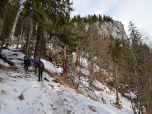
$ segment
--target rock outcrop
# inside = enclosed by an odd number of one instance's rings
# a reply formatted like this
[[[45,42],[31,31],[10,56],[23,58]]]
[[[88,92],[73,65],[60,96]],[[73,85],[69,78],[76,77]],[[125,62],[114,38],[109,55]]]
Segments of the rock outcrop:
[[[103,36],[103,37],[109,39],[107,38],[111,35],[110,34],[115,38],[119,39],[123,39],[127,41],[128,39],[128,37],[125,31],[124,26],[121,22],[117,21],[113,21],[113,23],[109,21],[110,22],[105,22],[101,23],[97,22],[93,24],[98,28],[99,31],[97,32]],[[88,22],[85,26],[86,32],[89,28],[89,25]],[[75,26],[77,26],[77,22],[76,21]]]
[[[126,40],[128,39],[128,37],[124,29],[124,25],[120,22],[116,21],[113,21],[113,23],[109,22],[103,22],[101,25],[100,23],[100,27],[98,22],[94,24],[98,27],[99,31],[99,32],[103,37],[107,37],[111,34],[114,38],[122,39],[122,38]]]

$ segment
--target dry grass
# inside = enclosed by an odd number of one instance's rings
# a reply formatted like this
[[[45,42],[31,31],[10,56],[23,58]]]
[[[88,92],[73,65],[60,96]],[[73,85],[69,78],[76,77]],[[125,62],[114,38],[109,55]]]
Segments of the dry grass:
[[[40,103],[41,106],[43,106],[43,103]]]
[[[6,91],[5,90],[1,90],[1,94],[5,94],[6,96]]]
[[[4,66],[0,64],[0,68],[1,70],[5,71],[8,70],[6,71],[10,70],[8,71],[13,71],[17,69],[16,67]]]
[[[19,92],[15,89],[14,90],[15,92]]]
[[[52,81],[56,83],[60,83],[62,85],[66,85],[71,88],[76,90],[76,92],[79,92],[77,93],[82,94],[82,91],[77,88],[73,85],[69,84],[69,81],[60,76],[58,76],[49,72],[48,70],[44,69],[44,72],[50,76],[51,77],[55,77],[56,76],[58,77],[53,80]],[[50,81],[46,78],[45,76],[45,80],[48,81]],[[49,85],[53,88],[55,88],[51,86],[53,85]]]
[[[53,90],[54,88],[54,86],[52,85],[48,85],[52,87]]]
[[[122,108],[121,104],[118,104],[117,107],[118,109],[122,109]]]
[[[51,72],[46,69],[44,69],[44,72],[50,76],[51,77],[57,76],[55,74],[49,73]]]
[[[75,90],[76,90],[77,93],[82,94],[84,93],[79,89],[74,86],[75,85],[70,84],[70,82],[62,77],[60,76],[57,77],[57,78],[53,80],[55,83],[60,83],[62,85],[66,85],[71,88]]]
[[[50,81],[45,77],[44,76],[44,81],[45,79],[48,83]]]
[[[4,81],[3,80],[3,78],[0,78],[0,82]]]
[[[94,112],[96,112],[95,107],[93,106],[88,106],[90,107],[88,108]]]
[[[24,100],[23,91],[20,96],[19,97],[19,98],[21,101]]]
[[[34,72],[34,70],[28,70],[28,72]]]
[[[2,78],[0,78],[0,83],[5,83],[4,79]]]
[[[100,91],[104,91],[104,88],[99,88],[92,84],[91,85],[95,90]]]

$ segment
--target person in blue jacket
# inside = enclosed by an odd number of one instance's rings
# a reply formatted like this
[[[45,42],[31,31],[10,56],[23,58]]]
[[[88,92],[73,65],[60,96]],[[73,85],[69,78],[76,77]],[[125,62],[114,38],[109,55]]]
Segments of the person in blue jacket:
[[[27,62],[28,56],[26,54],[24,57],[24,68],[28,67],[27,66]]]
[[[37,74],[37,69],[39,65],[39,60],[35,60],[34,64],[35,68],[35,69],[34,73]]]
[[[24,56],[24,65],[25,71],[28,71],[28,67],[30,66],[30,60],[29,56]]]
[[[29,64],[29,68],[31,65],[33,60],[31,56],[29,54],[28,56]]]

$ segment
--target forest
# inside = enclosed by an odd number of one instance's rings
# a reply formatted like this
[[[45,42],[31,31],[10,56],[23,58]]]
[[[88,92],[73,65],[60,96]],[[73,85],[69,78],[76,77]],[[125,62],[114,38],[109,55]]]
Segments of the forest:
[[[90,87],[94,87],[92,83],[96,80],[106,84],[109,88],[115,88],[116,100],[116,106],[119,107],[119,97],[118,93],[120,93],[131,101],[134,114],[152,114],[152,55],[151,48],[147,44],[142,41],[142,39],[146,38],[136,27],[136,25],[132,22],[129,23],[129,30],[128,39],[123,39],[114,38],[111,34],[107,34],[108,38],[106,38],[97,32],[104,22],[109,22],[113,23],[114,20],[109,16],[104,15],[106,14],[92,15],[88,14],[87,16],[83,17],[77,15],[71,18],[70,15],[73,10],[72,5],[73,3],[68,0],[2,0],[0,2],[0,58],[2,59],[12,66],[14,66],[14,63],[6,58],[4,54],[1,53],[3,49],[7,49],[10,45],[17,45],[17,49],[21,49],[21,51],[25,54],[33,56],[35,60],[43,58],[62,68],[63,70],[61,77],[65,82],[72,85],[79,90],[81,83],[81,77],[88,77]],[[87,76],[82,73],[82,70],[86,67],[82,63],[83,59],[87,60],[88,66],[89,75]],[[137,96],[136,98],[132,98],[131,93],[129,97],[124,94],[125,93],[135,92]],[[112,75],[110,77],[105,76],[102,69],[104,69]],[[88,30],[86,30],[86,25],[90,24]],[[98,22],[100,26],[98,27],[94,24]],[[75,53],[75,61],[73,59]]]

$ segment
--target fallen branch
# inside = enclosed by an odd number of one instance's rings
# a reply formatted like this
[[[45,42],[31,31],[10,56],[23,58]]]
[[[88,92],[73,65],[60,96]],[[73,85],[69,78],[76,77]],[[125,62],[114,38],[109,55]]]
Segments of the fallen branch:
[[[4,60],[6,62],[11,66],[15,66],[15,63],[14,63],[6,58],[4,55],[0,54],[0,58]]]

